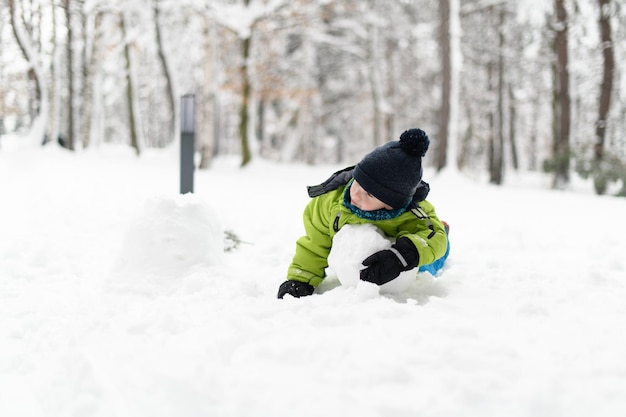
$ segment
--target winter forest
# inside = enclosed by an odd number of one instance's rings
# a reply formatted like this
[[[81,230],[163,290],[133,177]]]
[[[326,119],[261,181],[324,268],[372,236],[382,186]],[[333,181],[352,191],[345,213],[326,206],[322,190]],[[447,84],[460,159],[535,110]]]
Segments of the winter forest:
[[[200,169],[208,169],[216,156],[237,155],[243,167],[255,158],[279,161],[354,163],[374,146],[395,138],[408,127],[422,127],[433,140],[428,160],[437,170],[450,169],[504,185],[507,171],[544,171],[554,188],[566,188],[573,175],[592,180],[594,192],[626,194],[626,99],[626,71],[618,64],[626,62],[626,6],[617,0],[233,0],[0,0],[0,153],[3,134],[18,133],[37,145],[54,143],[76,152],[107,143],[127,144],[140,156],[145,149],[166,147],[177,140],[179,128],[179,100],[183,94],[195,95],[197,143]]]

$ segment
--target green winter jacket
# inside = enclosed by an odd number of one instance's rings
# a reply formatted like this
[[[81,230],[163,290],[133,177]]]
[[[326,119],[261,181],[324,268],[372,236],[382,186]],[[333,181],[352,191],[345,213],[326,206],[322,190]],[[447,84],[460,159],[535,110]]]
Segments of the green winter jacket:
[[[313,198],[305,208],[303,215],[304,225],[306,234],[297,240],[295,254],[288,271],[287,279],[305,282],[315,287],[325,278],[325,270],[328,265],[327,260],[331,248],[334,235],[346,224],[359,224],[370,223],[375,225],[388,237],[397,238],[406,236],[413,242],[419,254],[419,265],[424,265],[432,263],[444,255],[447,248],[447,236],[443,225],[436,215],[433,205],[425,200],[418,203],[416,208],[410,209],[395,218],[384,220],[370,220],[359,217],[343,205],[345,185],[334,190]]]

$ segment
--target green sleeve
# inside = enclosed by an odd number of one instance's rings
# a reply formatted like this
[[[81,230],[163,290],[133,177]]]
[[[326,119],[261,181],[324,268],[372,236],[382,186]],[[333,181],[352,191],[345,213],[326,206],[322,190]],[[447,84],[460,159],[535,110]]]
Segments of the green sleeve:
[[[448,240],[443,223],[439,219],[435,211],[434,206],[427,201],[422,201],[419,205],[422,210],[426,213],[427,218],[419,221],[420,225],[414,233],[400,234],[411,239],[415,246],[419,254],[419,266],[432,263],[443,256],[447,249]]]
[[[287,279],[305,282],[316,287],[324,278],[327,265],[327,258],[329,254],[332,242],[330,234],[330,198],[333,193],[329,193],[312,199],[306,206],[303,215],[303,221],[305,229],[305,235],[300,238],[296,241],[296,249],[294,257],[288,271]]]

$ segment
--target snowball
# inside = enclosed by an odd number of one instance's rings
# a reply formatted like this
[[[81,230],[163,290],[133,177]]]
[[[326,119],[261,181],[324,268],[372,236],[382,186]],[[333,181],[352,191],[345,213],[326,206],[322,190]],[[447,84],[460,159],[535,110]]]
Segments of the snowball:
[[[344,225],[333,239],[332,247],[328,259],[329,269],[335,274],[342,285],[348,287],[354,287],[371,284],[360,280],[360,270],[363,269],[362,261],[375,252],[390,248],[393,241],[385,237],[383,233],[375,226],[371,224],[363,224],[359,225]],[[406,290],[416,280],[416,269],[402,273],[395,279],[379,287],[381,293],[398,293]]]

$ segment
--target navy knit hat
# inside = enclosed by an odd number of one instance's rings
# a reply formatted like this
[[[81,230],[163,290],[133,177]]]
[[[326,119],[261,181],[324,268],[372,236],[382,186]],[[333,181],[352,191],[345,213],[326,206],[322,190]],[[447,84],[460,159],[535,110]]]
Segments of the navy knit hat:
[[[356,165],[353,176],[363,189],[381,201],[395,209],[406,207],[412,199],[422,176],[422,158],[426,153],[430,140],[423,130],[414,128],[403,132],[398,141],[392,141],[378,147],[368,154]]]

